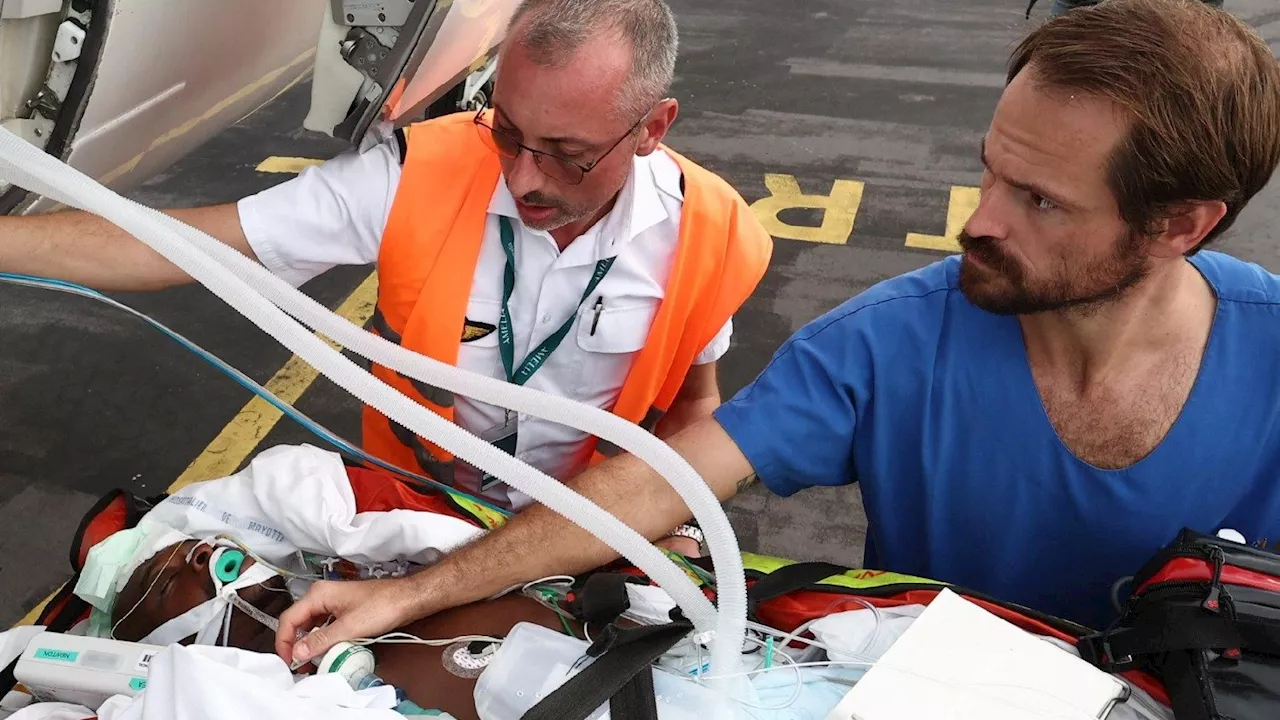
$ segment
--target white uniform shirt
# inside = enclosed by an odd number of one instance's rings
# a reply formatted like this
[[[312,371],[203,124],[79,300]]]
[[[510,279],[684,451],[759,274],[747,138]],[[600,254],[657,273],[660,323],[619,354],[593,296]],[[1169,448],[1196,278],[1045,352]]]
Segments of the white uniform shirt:
[[[570,333],[525,385],[609,410],[615,404],[634,358],[643,346],[659,306],[678,243],[682,201],[680,168],[662,151],[634,159],[632,171],[611,212],[561,252],[549,233],[529,229],[520,222],[512,195],[501,177],[493,194],[467,309],[467,320],[498,326],[506,259],[500,241],[498,216],[510,217],[516,236],[516,283],[509,306],[514,334],[514,361],[517,368],[530,351],[576,314]],[[289,181],[239,202],[242,227],[255,254],[269,270],[297,286],[337,265],[361,265],[375,263],[402,169],[394,138],[366,152],[344,154]],[[590,435],[543,419],[518,414],[508,426],[504,409],[458,396],[454,418],[461,427],[493,443],[518,428],[516,457],[559,479],[568,479],[585,469],[573,461]],[[459,367],[505,381],[496,331],[484,337],[460,345]],[[716,361],[728,350],[732,332],[731,319],[696,359],[697,365]],[[480,493],[493,500],[520,510],[532,499],[500,483]],[[617,259],[588,302],[578,305],[598,260],[616,255]],[[481,490],[477,471],[459,462],[456,477],[460,486],[474,493]],[[596,323],[595,296],[603,296],[604,307]]]

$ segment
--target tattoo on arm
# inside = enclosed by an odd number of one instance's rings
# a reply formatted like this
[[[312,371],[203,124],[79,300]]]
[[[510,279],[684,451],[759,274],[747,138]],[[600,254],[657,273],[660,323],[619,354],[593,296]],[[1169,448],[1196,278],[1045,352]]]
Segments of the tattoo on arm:
[[[758,475],[754,473],[738,481],[736,488],[736,492],[739,494],[758,481]]]

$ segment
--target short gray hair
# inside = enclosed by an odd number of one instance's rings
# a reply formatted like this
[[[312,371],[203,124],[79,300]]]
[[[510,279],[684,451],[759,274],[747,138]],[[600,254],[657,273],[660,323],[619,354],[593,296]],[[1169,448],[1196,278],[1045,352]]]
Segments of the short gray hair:
[[[554,66],[564,62],[588,40],[603,31],[612,31],[631,43],[633,54],[631,74],[616,110],[633,118],[639,117],[667,95],[673,82],[678,51],[678,31],[673,13],[663,0],[523,0],[513,15],[508,30],[508,38],[516,41],[539,63]],[[518,37],[511,37],[517,26],[528,21]]]

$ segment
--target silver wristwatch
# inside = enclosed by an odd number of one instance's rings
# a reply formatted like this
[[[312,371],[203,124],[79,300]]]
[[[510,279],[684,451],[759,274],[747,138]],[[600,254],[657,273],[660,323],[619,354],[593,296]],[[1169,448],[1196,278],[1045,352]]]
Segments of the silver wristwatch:
[[[700,528],[689,524],[685,524],[678,527],[669,533],[667,537],[683,537],[695,540],[699,546],[703,545],[705,540],[704,535]]]

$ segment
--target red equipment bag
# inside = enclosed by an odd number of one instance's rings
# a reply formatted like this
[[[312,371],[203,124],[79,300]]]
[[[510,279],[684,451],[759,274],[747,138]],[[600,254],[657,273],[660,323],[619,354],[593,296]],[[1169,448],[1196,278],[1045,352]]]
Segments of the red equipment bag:
[[[1273,720],[1280,717],[1280,555],[1185,529],[1135,575],[1124,614],[1108,630],[1087,637],[1078,645],[1084,658],[1111,672],[1144,669],[1161,679],[1168,690],[1176,720]]]

